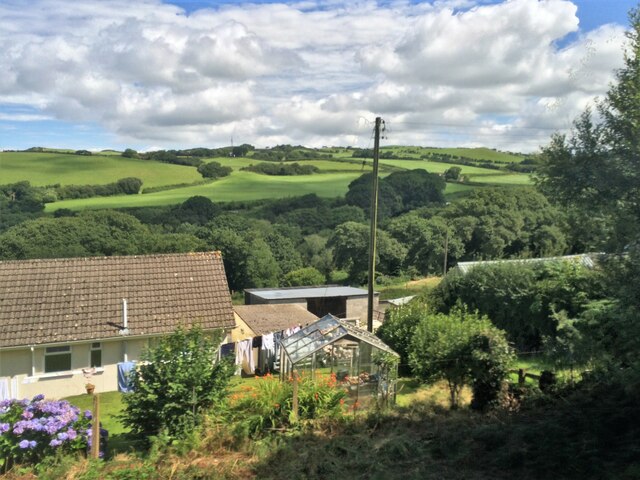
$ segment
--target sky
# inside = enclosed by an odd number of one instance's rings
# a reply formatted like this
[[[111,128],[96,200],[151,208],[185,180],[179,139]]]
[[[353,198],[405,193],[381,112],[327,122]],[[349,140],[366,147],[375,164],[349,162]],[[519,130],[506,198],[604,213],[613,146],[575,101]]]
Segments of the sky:
[[[94,150],[134,148],[139,151],[174,148],[215,147],[248,143],[262,148],[286,143],[314,147],[338,145],[371,148],[373,121],[381,115],[387,127],[381,145],[487,147],[516,152],[534,152],[547,143],[553,131],[566,132],[578,114],[605,94],[623,60],[627,14],[638,2],[630,0],[314,0],[241,2],[225,0],[0,0],[0,150],[23,149],[35,146]]]

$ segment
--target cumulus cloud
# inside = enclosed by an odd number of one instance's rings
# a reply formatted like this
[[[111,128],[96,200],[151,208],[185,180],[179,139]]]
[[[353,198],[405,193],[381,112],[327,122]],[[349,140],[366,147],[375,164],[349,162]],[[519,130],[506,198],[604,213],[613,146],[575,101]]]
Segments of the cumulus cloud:
[[[553,129],[564,128],[593,97],[605,93],[614,69],[622,65],[623,26],[607,25],[590,32],[580,31],[575,5],[570,0],[510,0],[488,5],[478,0],[443,0],[430,3],[321,0],[263,4],[234,4],[187,13],[178,7],[155,0],[131,1],[113,0],[32,0],[28,6],[17,0],[4,0],[0,6],[0,104],[19,104],[35,109],[30,116],[97,124],[139,149],[147,145],[170,147],[228,144],[230,137],[258,145],[285,143],[316,145],[367,143],[370,133],[361,119],[382,115],[392,128],[390,142],[437,145],[483,145],[514,150],[533,150],[546,141]],[[15,115],[16,121],[27,122],[29,117]]]

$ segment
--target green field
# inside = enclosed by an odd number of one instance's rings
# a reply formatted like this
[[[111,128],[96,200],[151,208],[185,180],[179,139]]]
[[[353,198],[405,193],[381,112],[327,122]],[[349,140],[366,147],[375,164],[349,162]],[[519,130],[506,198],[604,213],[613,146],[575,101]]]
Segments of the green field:
[[[192,167],[155,162],[112,155],[98,155],[86,156],[66,154],[25,152],[1,152],[0,157],[0,184],[14,183],[19,181],[28,180],[32,185],[41,186],[56,184],[66,185],[73,184],[77,185],[102,184],[110,183],[126,177],[137,177],[143,181],[143,188],[184,183],[191,183],[202,180],[202,176]]]
[[[528,174],[518,173],[506,173],[497,173],[474,175],[469,175],[468,181],[473,182],[496,185],[532,185],[533,183],[530,176]]]
[[[524,156],[495,150],[487,148],[424,148],[425,153],[443,154],[447,154],[455,156],[464,157],[476,160],[488,160],[511,163],[523,161]]]
[[[331,160],[319,160],[313,159],[311,160],[298,160],[294,162],[303,165],[312,165],[318,167],[321,171],[332,172],[338,172],[349,171],[358,172],[362,171],[362,163],[357,158],[355,162],[348,162],[341,159]],[[223,157],[217,157],[215,158],[205,159],[206,162],[215,161],[222,165],[232,167],[236,172],[244,167],[261,163],[270,163],[263,160],[254,159],[250,157],[237,158]]]
[[[205,196],[216,202],[241,201],[291,197],[314,193],[322,197],[335,197],[344,195],[350,182],[359,176],[359,172],[332,173],[303,176],[275,177],[240,171],[234,173],[230,176],[208,184],[179,188],[143,195],[137,195],[89,198],[60,201],[46,205],[46,211],[52,211],[62,208],[68,208],[74,210],[100,208],[118,208],[168,205],[180,203],[193,196]]]
[[[171,188],[149,194],[66,200],[45,205],[47,212],[62,208],[75,210],[88,209],[158,206],[180,203],[193,196],[202,195],[216,202],[243,201],[290,197],[313,193],[323,197],[335,197],[344,195],[350,182],[363,173],[371,171],[371,159],[363,169],[362,159],[352,158],[352,149],[326,149],[334,154],[334,159],[321,159],[299,160],[299,164],[315,165],[322,173],[304,176],[268,176],[239,170],[244,167],[262,162],[251,157],[245,158],[220,157],[207,159],[233,168],[233,173],[228,177],[209,183]],[[143,188],[175,186],[179,184],[193,184],[203,179],[196,168],[147,160],[124,158],[113,151],[106,151],[104,155],[83,156],[57,152],[0,152],[0,185],[26,180],[37,186],[57,184],[68,185],[106,184],[127,177],[137,177],[143,180]],[[488,149],[438,149],[418,147],[384,147],[401,156],[414,156],[415,160],[380,159],[380,175],[384,176],[394,170],[422,168],[433,173],[442,173],[453,166],[452,164],[422,160],[418,157],[430,151],[481,159],[517,158],[508,154]],[[452,199],[465,195],[479,184],[513,186],[529,185],[531,181],[528,175],[471,166],[460,165],[463,176],[475,185],[447,184],[446,197]]]
[[[422,160],[404,160],[380,159],[380,164],[398,167],[410,170],[417,169],[424,169],[431,173],[443,173],[450,168],[454,166],[461,167],[461,175],[482,174],[494,174],[499,173],[499,171],[478,167],[462,165],[453,165],[445,163]]]
[[[396,155],[402,157],[412,157],[418,159],[423,155],[434,154],[443,154],[481,161],[490,161],[508,163],[513,163],[522,161],[524,157],[523,155],[508,153],[486,148],[444,148],[422,147],[398,146],[381,147],[381,152],[392,152]],[[346,150],[345,155],[350,153]]]

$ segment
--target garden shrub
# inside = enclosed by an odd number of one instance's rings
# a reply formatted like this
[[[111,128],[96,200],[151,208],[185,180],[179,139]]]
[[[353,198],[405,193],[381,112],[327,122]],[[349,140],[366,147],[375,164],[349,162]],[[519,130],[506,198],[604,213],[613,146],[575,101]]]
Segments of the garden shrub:
[[[229,410],[233,419],[239,421],[240,426],[249,434],[256,435],[268,429],[279,429],[292,426],[294,422],[292,407],[293,401],[293,380],[291,376],[284,382],[270,375],[256,379],[255,385],[242,386],[239,391],[229,396]],[[344,389],[338,388],[335,374],[327,375],[316,374],[316,378],[312,379],[309,375],[301,374],[298,379],[299,420],[310,420],[341,417],[346,410],[345,401],[348,395]]]
[[[8,470],[13,464],[36,464],[46,457],[58,453],[86,452],[91,443],[91,411],[82,412],[76,407],[65,401],[44,401],[44,395],[37,395],[31,400],[5,400],[0,402],[0,472]]]
[[[385,315],[385,319],[381,326],[377,329],[376,334],[379,338],[400,355],[399,373],[402,375],[408,375],[411,371],[409,363],[409,348],[417,326],[420,321],[429,311],[427,304],[419,301],[414,301],[404,305],[388,309]]]
[[[225,396],[228,382],[233,373],[233,365],[227,361],[217,361],[217,353],[221,338],[220,331],[213,335],[205,334],[198,326],[188,330],[179,328],[171,335],[161,338],[157,345],[144,351],[141,357],[142,361],[131,374],[132,392],[123,396],[125,408],[121,416],[122,423],[130,428],[133,435],[145,440],[164,431],[172,437],[182,437],[201,422],[203,414],[213,406],[215,402]]]
[[[471,405],[477,409],[483,409],[496,399],[506,377],[508,368],[514,357],[505,337],[505,332],[495,327],[487,317],[458,307],[452,310],[449,315],[426,312],[420,320],[409,350],[409,360],[415,374],[424,382],[446,381],[449,389],[451,408],[457,408],[459,399],[459,395],[464,385],[472,385],[474,395]]]

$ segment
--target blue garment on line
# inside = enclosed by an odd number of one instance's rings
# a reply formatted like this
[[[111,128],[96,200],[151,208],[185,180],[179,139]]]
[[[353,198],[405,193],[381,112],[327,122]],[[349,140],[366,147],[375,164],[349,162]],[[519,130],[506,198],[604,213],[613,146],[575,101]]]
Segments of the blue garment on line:
[[[135,362],[122,362],[117,364],[118,370],[118,391],[126,393],[134,391],[130,380],[130,373],[135,367]]]

